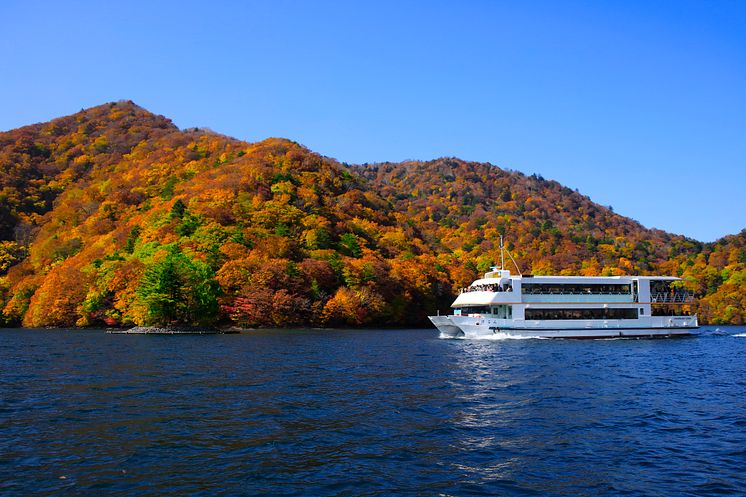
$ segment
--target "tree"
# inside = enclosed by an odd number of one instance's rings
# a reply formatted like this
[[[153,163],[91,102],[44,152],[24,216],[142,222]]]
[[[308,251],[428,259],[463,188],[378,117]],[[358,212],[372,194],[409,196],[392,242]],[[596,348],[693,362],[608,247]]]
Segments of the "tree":
[[[345,254],[356,258],[361,256],[362,252],[357,238],[354,234],[350,233],[345,233],[340,236],[340,238],[338,246],[340,251]]]
[[[163,259],[146,268],[137,291],[138,303],[146,309],[144,321],[138,324],[183,324],[190,325],[199,324],[203,325],[213,323],[217,317],[220,288],[210,267],[204,262],[192,259],[175,247],[171,247]]]

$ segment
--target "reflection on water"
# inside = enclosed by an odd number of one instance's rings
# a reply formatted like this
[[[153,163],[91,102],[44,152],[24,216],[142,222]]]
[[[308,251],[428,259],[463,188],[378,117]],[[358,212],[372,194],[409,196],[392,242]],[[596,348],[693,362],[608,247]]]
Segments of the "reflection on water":
[[[702,464],[713,470],[711,477],[727,475],[725,488],[737,489],[737,458],[727,457],[727,470],[701,454],[703,450],[718,460],[717,452],[708,442],[714,435],[706,424],[718,418],[730,428],[746,426],[746,417],[731,408],[725,408],[715,399],[737,395],[738,384],[718,382],[719,391],[712,392],[712,375],[720,375],[714,363],[720,363],[723,344],[687,339],[683,340],[551,341],[516,342],[508,339],[497,343],[478,340],[450,341],[460,346],[453,362],[459,367],[451,381],[463,405],[451,420],[463,434],[458,440],[459,453],[470,455],[454,464],[454,470],[468,473],[470,480],[527,487],[543,494],[572,495],[599,493],[608,494],[654,488],[670,488],[686,480],[707,479]],[[689,461],[688,469],[670,472],[671,459]],[[730,339],[743,334],[730,332],[723,335]],[[744,430],[739,429],[738,439],[746,441]],[[700,486],[698,492],[712,490],[706,486]],[[730,374],[739,374],[741,363]],[[722,481],[715,488],[724,489]]]
[[[745,328],[684,340],[560,341],[548,340],[438,340],[435,330],[403,330],[258,332],[244,335],[175,337],[106,335],[101,332],[0,331],[0,494],[9,496],[74,494],[155,495],[642,495],[654,494],[707,495],[740,491],[746,484],[741,472],[746,444],[746,418],[742,394],[746,386],[745,341],[733,337],[746,332]]]

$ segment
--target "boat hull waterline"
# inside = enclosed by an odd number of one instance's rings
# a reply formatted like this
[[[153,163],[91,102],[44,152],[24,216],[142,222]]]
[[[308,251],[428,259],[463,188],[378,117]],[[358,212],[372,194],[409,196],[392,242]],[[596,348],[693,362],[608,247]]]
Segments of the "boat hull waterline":
[[[650,317],[645,323],[625,323],[621,320],[556,322],[551,325],[545,322],[529,322],[519,323],[513,320],[494,320],[464,316],[452,316],[429,316],[431,321],[439,331],[441,338],[489,338],[496,336],[522,338],[558,338],[587,339],[610,338],[639,338],[685,336],[696,334],[700,330],[695,316]]]

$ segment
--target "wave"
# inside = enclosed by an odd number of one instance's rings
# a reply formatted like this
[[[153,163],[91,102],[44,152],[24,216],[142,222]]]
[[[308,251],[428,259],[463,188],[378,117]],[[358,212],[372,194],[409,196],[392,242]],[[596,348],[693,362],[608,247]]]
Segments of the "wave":
[[[744,332],[743,327],[739,325],[739,329],[735,330],[723,329],[719,327],[711,328],[703,328],[697,335],[701,337],[721,337],[725,336],[732,337],[746,338],[746,332]],[[733,332],[738,331],[738,334]]]
[[[719,328],[702,328],[700,332],[697,334],[700,336],[726,336],[731,335],[727,332]]]
[[[466,336],[453,337],[445,335],[440,335],[440,338],[447,339],[470,340],[486,340],[491,341],[514,340],[541,340],[550,339],[547,337],[537,337],[514,335],[500,332],[488,335],[473,337],[464,337]]]

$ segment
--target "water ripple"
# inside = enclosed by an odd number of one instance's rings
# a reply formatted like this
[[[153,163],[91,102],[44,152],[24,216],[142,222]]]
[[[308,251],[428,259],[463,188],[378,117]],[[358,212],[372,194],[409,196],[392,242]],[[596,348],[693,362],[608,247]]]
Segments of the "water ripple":
[[[439,340],[434,330],[304,331],[262,332],[233,336],[111,336],[98,331],[34,331],[4,330],[0,332],[0,494],[5,496],[46,495],[270,495],[274,496],[501,495],[736,495],[746,487],[742,469],[746,460],[745,341],[733,339],[746,333],[744,328],[718,328],[690,340],[555,341],[551,340]]]

